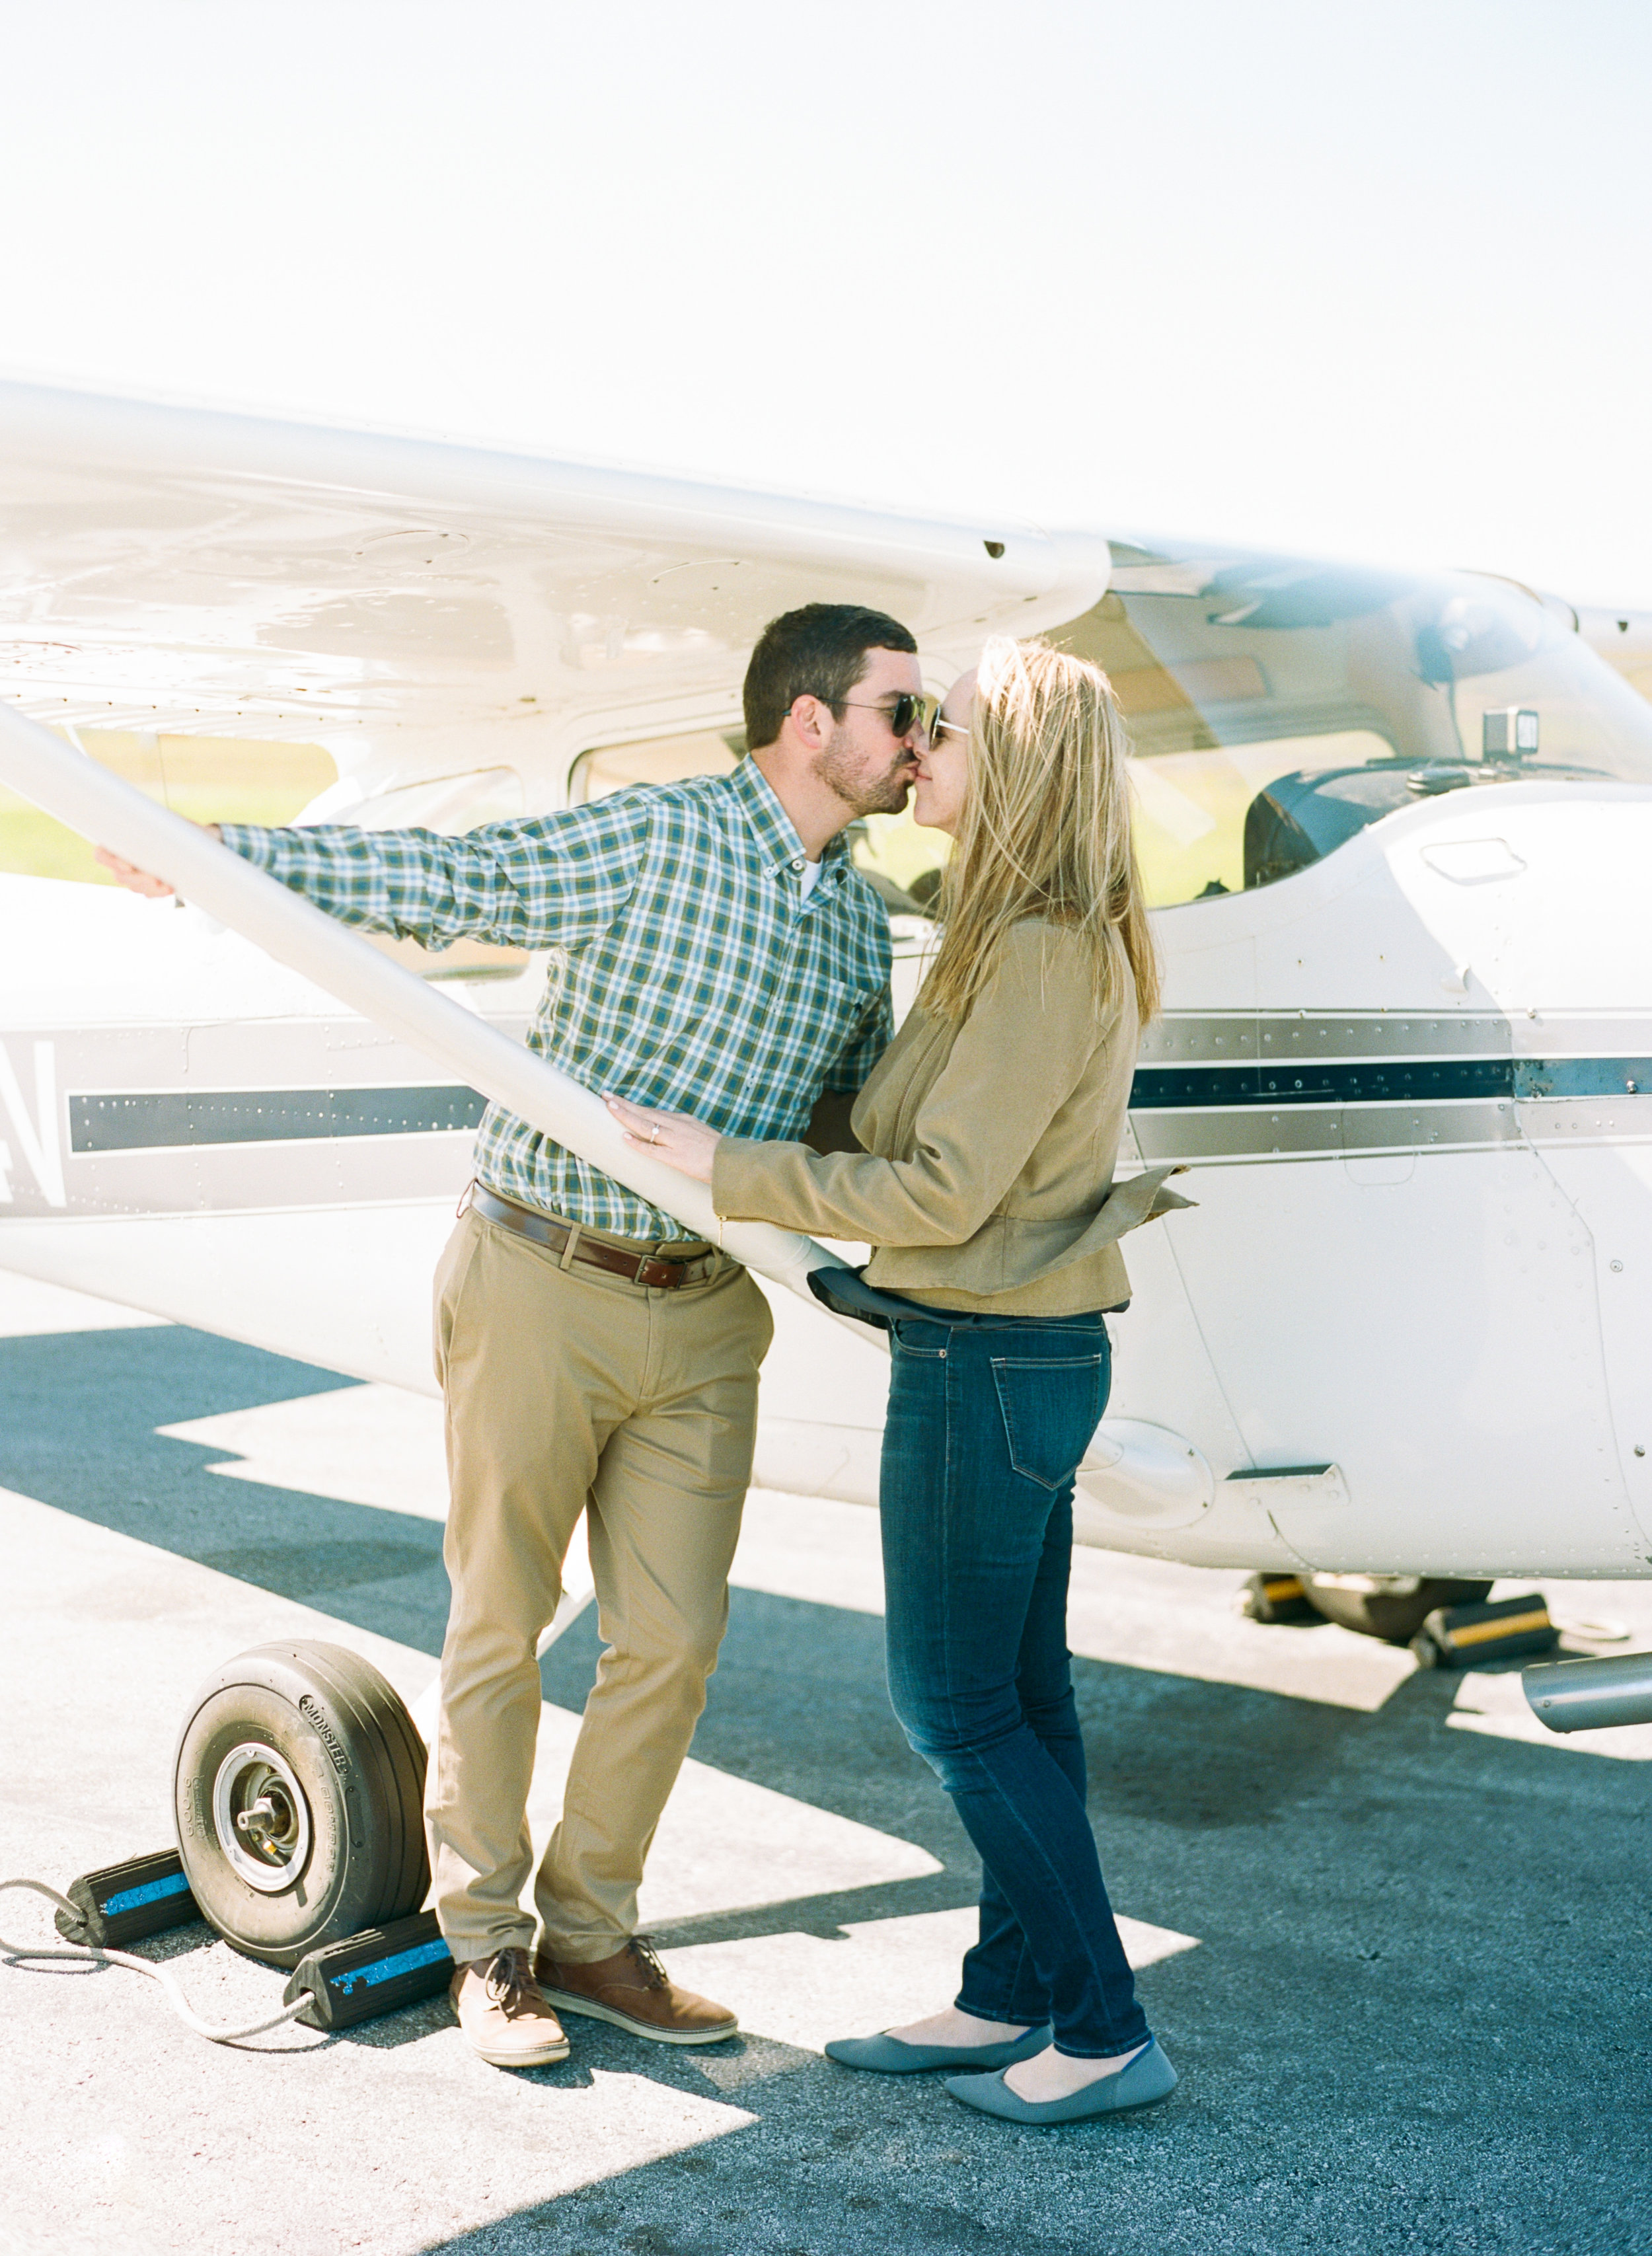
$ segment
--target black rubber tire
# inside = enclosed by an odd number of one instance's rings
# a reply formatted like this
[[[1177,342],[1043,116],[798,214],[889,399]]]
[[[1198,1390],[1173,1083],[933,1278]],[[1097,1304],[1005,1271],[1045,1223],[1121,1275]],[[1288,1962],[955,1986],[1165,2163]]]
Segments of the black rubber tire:
[[[1315,1610],[1329,1620],[1356,1632],[1397,1645],[1408,1645],[1422,1629],[1427,1616],[1437,1608],[1479,1603],[1489,1595],[1492,1582],[1423,1577],[1414,1593],[1377,1589],[1367,1591],[1326,1584],[1310,1574],[1303,1577],[1306,1596]]]
[[[174,1769],[174,1801],[180,1859],[201,1914],[235,1948],[271,1964],[291,1968],[307,1952],[419,1911],[430,1887],[422,1815],[426,1750],[402,1701],[377,1669],[345,1648],[321,1642],[293,1641],[263,1646],[228,1663],[200,1688],[180,1734]],[[309,1838],[303,1853],[280,1867],[278,1890],[259,1890],[241,1875],[221,1839],[215,1813],[215,1787],[227,1755],[242,1745],[267,1749],[286,1769],[300,1792]]]

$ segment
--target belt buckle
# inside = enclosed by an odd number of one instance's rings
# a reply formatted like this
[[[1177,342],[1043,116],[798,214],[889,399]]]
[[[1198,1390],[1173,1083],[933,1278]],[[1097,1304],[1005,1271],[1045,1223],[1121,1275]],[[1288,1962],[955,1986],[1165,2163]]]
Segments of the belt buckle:
[[[643,1257],[639,1263],[638,1280],[657,1289],[674,1289],[701,1281],[709,1275],[714,1256],[702,1255],[685,1260],[672,1259],[665,1256]]]

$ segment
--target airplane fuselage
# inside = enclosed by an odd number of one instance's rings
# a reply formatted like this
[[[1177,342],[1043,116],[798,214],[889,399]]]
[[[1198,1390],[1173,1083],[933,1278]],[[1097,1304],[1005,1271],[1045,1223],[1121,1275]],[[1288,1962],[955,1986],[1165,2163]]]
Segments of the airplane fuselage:
[[[1117,1324],[1111,1414],[1190,1450],[1198,1476],[1169,1496],[1086,1477],[1078,1517],[1088,1540],[1197,1562],[1381,1573],[1634,1575],[1652,1555],[1652,1028],[1637,879],[1652,855],[1652,789],[1537,779],[1420,800],[1280,884],[1161,912],[1167,1006],[1143,1044],[1125,1164],[1183,1160],[1196,1205],[1127,1241],[1133,1301]],[[201,914],[78,885],[0,878],[0,929],[11,973],[2,1016],[0,1262],[362,1376],[429,1391],[427,1280],[466,1177],[480,1098]],[[884,1378],[881,1353],[776,1293],[779,1334],[766,1378],[758,1476],[766,1485],[872,1501]],[[526,1025],[544,968],[535,961],[507,976],[450,987],[509,1032]],[[902,928],[907,988],[919,936]]]

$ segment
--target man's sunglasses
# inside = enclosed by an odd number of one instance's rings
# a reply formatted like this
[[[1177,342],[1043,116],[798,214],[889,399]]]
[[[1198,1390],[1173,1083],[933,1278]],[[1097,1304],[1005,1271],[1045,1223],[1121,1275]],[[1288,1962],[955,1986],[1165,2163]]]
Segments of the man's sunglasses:
[[[935,731],[940,700],[923,694],[901,693],[890,704],[872,703],[864,701],[843,700],[841,703],[881,713],[888,722],[894,737],[903,738],[916,730],[931,738]]]

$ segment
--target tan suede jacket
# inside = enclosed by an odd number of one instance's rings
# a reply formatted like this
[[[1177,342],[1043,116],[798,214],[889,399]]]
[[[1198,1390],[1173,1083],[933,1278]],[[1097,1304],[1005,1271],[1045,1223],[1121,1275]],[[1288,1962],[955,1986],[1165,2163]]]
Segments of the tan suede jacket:
[[[771,1223],[873,1246],[867,1282],[931,1306],[1014,1315],[1065,1315],[1114,1306],[1129,1297],[1129,1280],[1117,1241],[1129,1230],[1188,1201],[1163,1187],[1175,1167],[1159,1167],[1112,1188],[1137,1054],[1139,1030],[1132,987],[1111,1020],[1098,1021],[1089,969],[1071,934],[1031,919],[1012,927],[993,974],[962,1026],[928,1016],[919,999],[856,1100],[850,1124],[860,1150],[822,1153],[805,1145],[723,1138],[717,1148],[711,1191],[718,1216]]]

